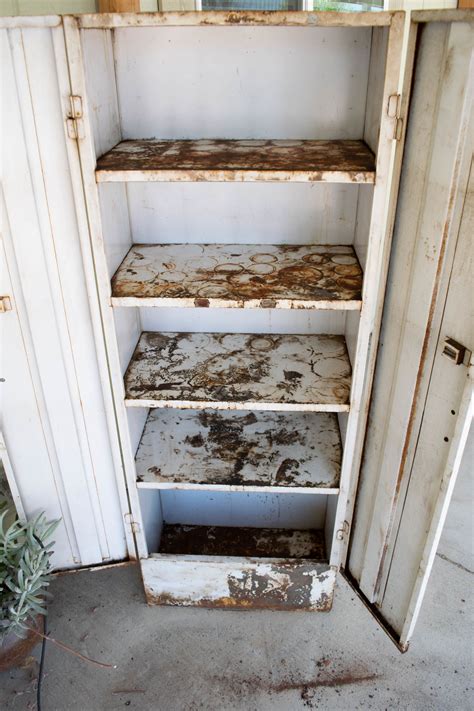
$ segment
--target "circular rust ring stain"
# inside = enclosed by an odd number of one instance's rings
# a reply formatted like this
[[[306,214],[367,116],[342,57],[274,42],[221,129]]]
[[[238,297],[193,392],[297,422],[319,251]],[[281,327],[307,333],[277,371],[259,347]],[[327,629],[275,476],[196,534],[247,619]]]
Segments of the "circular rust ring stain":
[[[223,297],[228,295],[228,291],[226,287],[217,285],[209,285],[201,287],[198,291],[198,296],[208,298],[214,298]]]
[[[251,261],[257,264],[264,264],[269,263],[267,264],[273,263],[279,261],[276,255],[269,253],[259,253],[251,256],[250,259]]]
[[[312,264],[323,264],[327,262],[328,262],[328,257],[326,255],[315,253],[311,253],[309,254],[304,256],[303,259],[304,262]]]
[[[331,261],[336,264],[343,265],[356,265],[357,261],[355,257],[351,255],[347,254],[347,255],[343,254],[339,254],[331,256]]]
[[[339,265],[334,268],[335,274],[339,275],[348,276],[352,276],[354,277],[359,275],[359,271],[355,265]]]
[[[260,275],[266,275],[271,274],[276,271],[276,267],[271,264],[265,263],[256,263],[258,264],[251,265],[248,270],[250,273]]]
[[[345,276],[337,279],[337,286],[344,288],[355,288],[360,286],[360,279],[357,277]]]
[[[270,337],[258,336],[254,336],[249,339],[249,346],[251,350],[262,351],[268,351],[272,349],[274,344],[273,345],[273,341]]]
[[[214,269],[214,273],[227,274],[236,274],[240,273],[244,271],[244,267],[240,264],[230,263],[224,263],[222,264],[218,264]]]

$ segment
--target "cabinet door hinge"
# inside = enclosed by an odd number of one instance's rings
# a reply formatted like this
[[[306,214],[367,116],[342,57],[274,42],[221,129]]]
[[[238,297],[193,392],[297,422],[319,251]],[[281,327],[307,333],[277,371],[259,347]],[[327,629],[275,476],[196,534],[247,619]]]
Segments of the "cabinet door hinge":
[[[5,295],[6,296],[0,296],[0,313],[4,313],[12,310],[12,305],[10,297]]]
[[[342,525],[342,528],[338,529],[336,533],[336,536],[337,540],[342,540],[348,535],[350,528],[349,524],[347,520],[345,520]]]
[[[401,94],[391,94],[388,98],[387,109],[387,113],[388,117],[394,119],[393,140],[400,141],[402,136],[403,130],[403,120],[401,117]]]
[[[132,533],[139,533],[140,529],[140,528],[139,524],[134,521],[131,513],[126,513],[124,516],[126,524],[129,526]]]
[[[69,109],[66,120],[68,135],[72,140],[79,140],[84,138],[83,110],[82,101],[82,97],[75,95],[70,95],[69,100]]]

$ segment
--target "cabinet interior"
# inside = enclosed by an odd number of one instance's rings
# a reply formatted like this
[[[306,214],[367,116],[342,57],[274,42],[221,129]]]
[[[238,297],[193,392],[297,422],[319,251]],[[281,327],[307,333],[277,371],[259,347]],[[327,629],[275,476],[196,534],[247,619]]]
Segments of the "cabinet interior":
[[[103,240],[122,376],[131,450],[136,456],[136,481],[148,554],[233,555],[237,549],[229,543],[229,527],[243,529],[234,540],[247,540],[253,557],[298,558],[295,547],[284,547],[281,529],[318,537],[319,553],[303,545],[301,555],[329,562],[343,457],[352,455],[343,448],[350,406],[350,375],[356,353],[370,226],[389,27],[160,26],[81,30],[88,105],[94,137]],[[319,162],[304,153],[310,141],[319,141]],[[157,158],[145,140],[168,141]],[[252,538],[247,529],[263,530]]]

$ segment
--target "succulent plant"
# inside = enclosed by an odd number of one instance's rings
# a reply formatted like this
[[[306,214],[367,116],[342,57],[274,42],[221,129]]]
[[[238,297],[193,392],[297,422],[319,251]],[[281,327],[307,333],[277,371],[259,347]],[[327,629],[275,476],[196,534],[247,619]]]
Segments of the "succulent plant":
[[[46,615],[45,605],[51,570],[50,561],[51,552],[54,542],[47,542],[58,524],[58,521],[47,521],[43,512],[32,521],[22,523],[11,510],[0,506],[0,643],[5,636],[12,632],[20,637],[24,636],[36,614]]]

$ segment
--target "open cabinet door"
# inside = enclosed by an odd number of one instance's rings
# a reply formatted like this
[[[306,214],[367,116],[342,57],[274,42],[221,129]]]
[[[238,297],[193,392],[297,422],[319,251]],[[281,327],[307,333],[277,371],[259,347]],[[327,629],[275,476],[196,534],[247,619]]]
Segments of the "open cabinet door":
[[[474,347],[472,293],[473,177],[472,63],[473,25],[465,22],[426,22],[421,25],[394,236],[392,257],[366,441],[344,574],[404,652],[407,648],[420,608],[462,456],[472,417],[472,376],[471,353]]]

